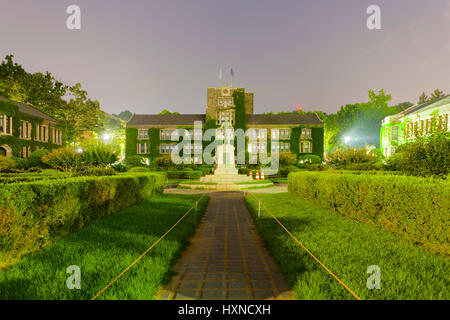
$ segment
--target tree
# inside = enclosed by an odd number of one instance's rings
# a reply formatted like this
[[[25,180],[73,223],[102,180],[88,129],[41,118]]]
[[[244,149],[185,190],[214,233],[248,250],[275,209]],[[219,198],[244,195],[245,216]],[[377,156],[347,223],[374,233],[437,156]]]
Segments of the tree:
[[[428,101],[428,96],[424,93],[426,92],[422,92],[422,93],[419,97],[419,99],[418,104],[422,104]]]
[[[115,116],[125,121],[127,121],[132,117],[133,113],[131,111],[127,110],[126,110],[124,111],[123,111],[118,114],[112,114]]]
[[[169,110],[165,109],[164,109],[159,113],[157,114],[162,115],[166,115],[173,114],[177,115],[180,113],[176,112],[170,112]]]
[[[80,132],[84,130],[100,130],[101,128],[99,117],[101,113],[99,102],[90,100],[86,91],[81,89],[81,84],[78,83],[73,86],[69,86],[55,79],[48,71],[44,73],[39,72],[33,73],[26,72],[24,68],[17,63],[13,61],[13,55],[7,55],[0,65],[0,95],[22,103],[31,103],[35,108],[64,123],[66,130],[66,140],[73,141]]]
[[[445,97],[445,95],[442,90],[441,92],[439,89],[435,89],[431,95],[428,101],[432,101],[437,100],[441,98]]]

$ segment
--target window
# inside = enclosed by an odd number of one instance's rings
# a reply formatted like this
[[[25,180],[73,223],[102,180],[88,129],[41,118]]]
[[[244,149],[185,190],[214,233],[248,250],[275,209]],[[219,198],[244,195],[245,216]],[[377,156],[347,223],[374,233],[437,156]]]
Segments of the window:
[[[304,141],[300,142],[300,153],[312,153],[312,143],[308,141]]]
[[[3,134],[8,135],[12,135],[12,117],[10,117],[6,115],[0,115],[0,135]]]
[[[398,139],[398,126],[393,126],[392,129],[392,135],[391,137],[392,141],[397,141]]]
[[[309,128],[302,128],[301,133],[301,138],[306,139],[310,139],[311,137],[311,129]]]
[[[234,112],[232,111],[222,111],[217,113],[217,120],[216,124],[220,125],[226,122],[229,122],[230,124],[234,124]]]
[[[147,143],[138,143],[137,146],[137,153],[140,154],[148,154],[149,152],[149,144]]]
[[[21,158],[28,158],[31,152],[30,147],[23,146],[21,149]]]
[[[178,152],[178,146],[175,144],[161,144],[160,147],[160,153],[163,154],[168,154],[172,152],[173,151]]]
[[[31,123],[27,121],[23,121],[22,119],[20,127],[20,133],[19,137],[22,139],[30,139],[31,135]]]
[[[281,129],[271,129],[271,138],[274,139],[289,139],[290,137],[290,129],[288,128],[285,128]]]
[[[46,125],[38,125],[40,124],[36,125],[36,131],[35,140],[38,141],[44,142],[48,142],[48,126]]]
[[[62,131],[58,129],[54,128],[52,128],[52,143],[54,144],[61,145],[62,143]]]
[[[178,140],[179,136],[178,130],[176,129],[164,129],[160,130],[160,139],[163,140],[171,140],[173,139]]]
[[[277,143],[272,143],[271,146],[271,152],[290,152],[290,143],[284,142],[279,142]]]
[[[138,129],[138,139],[148,139],[148,130],[146,129]]]

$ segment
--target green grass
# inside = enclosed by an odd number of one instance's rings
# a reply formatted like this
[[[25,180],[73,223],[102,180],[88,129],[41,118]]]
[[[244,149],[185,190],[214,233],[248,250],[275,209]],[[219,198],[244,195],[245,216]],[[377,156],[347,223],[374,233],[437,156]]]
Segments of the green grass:
[[[256,195],[284,225],[300,241],[320,260],[362,299],[450,299],[450,278],[448,273],[450,269],[450,258],[429,250],[379,227],[355,221],[296,197],[288,193],[280,194],[262,194]],[[299,299],[355,299],[352,295],[342,286],[278,225],[276,221],[261,207],[261,218],[257,215],[258,203],[254,196],[248,195],[245,200],[263,239]],[[365,286],[369,276],[366,272],[369,265],[377,265],[381,270],[381,290],[370,290]]]
[[[278,183],[286,183],[287,185],[287,177],[283,177],[285,178],[274,178],[270,179],[273,181],[271,182]]]
[[[17,264],[5,270],[0,271],[0,299],[90,299],[111,281],[167,231],[188,210],[198,201],[200,195],[161,195],[94,223],[40,251],[24,258]],[[152,299],[160,285],[168,282],[173,274],[169,269],[189,242],[188,238],[193,235],[201,216],[204,212],[209,198],[203,197],[196,213],[192,211],[160,242],[136,264],[109,288],[98,297],[98,299]],[[69,290],[66,286],[67,279],[70,275],[66,273],[66,268],[71,265],[78,265],[81,269],[81,290]]]

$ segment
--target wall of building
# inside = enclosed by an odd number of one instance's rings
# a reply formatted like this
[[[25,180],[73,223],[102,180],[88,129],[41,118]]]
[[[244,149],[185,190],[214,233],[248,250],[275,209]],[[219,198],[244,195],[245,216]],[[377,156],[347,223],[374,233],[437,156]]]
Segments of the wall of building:
[[[3,114],[12,117],[12,135],[0,135],[0,146],[6,146],[11,149],[12,156],[19,157],[21,156],[21,151],[22,147],[29,148],[30,152],[32,152],[38,149],[44,149],[51,150],[62,146],[66,143],[64,139],[65,135],[63,126],[58,124],[54,124],[46,120],[19,112],[18,106],[8,101],[0,101],[0,115]],[[48,125],[48,142],[35,141],[36,133],[36,125]],[[21,120],[31,122],[31,132],[30,139],[24,139],[20,138],[20,130]],[[52,127],[62,131],[62,145],[54,144],[53,141]]]

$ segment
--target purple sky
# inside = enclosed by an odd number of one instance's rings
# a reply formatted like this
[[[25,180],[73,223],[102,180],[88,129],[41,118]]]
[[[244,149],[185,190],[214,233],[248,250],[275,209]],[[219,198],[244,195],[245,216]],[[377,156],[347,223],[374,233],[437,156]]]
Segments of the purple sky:
[[[367,101],[367,90],[383,88],[393,96],[393,102],[416,101],[422,91],[430,92],[437,87],[450,94],[450,0],[294,0],[231,0],[227,1],[205,0],[114,1],[98,0],[0,0],[0,55],[14,54],[16,60],[31,72],[48,70],[60,80],[70,84],[80,82],[92,99],[98,99],[105,111],[113,113],[128,109],[136,113],[156,113],[165,108],[183,113],[204,113],[206,106],[206,87],[218,85],[218,71],[221,66],[227,83],[230,66],[234,71],[233,86],[241,86],[255,93],[255,113],[295,109],[298,104],[304,105],[304,110],[321,110],[334,113],[342,104]],[[369,31],[366,27],[366,8],[372,4],[380,5],[382,12],[382,30]],[[82,13],[82,25],[80,31],[66,29],[66,7],[72,4],[80,5]]]

